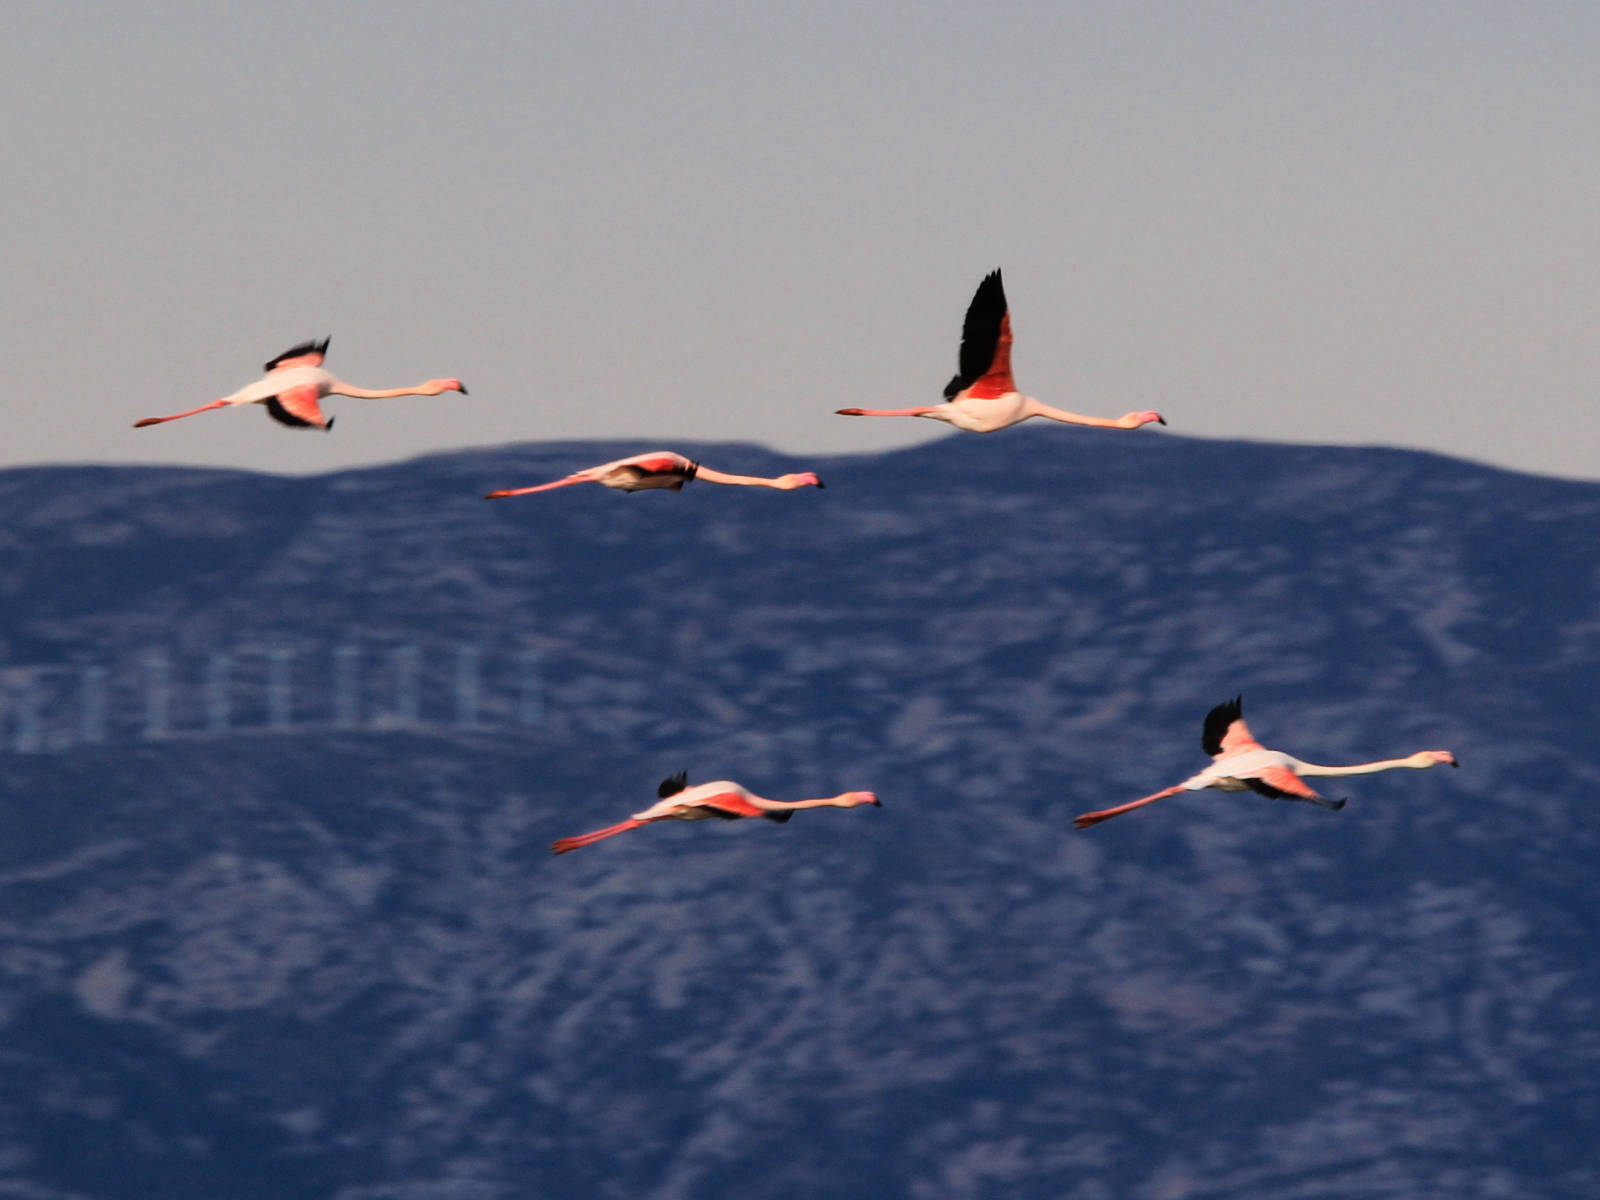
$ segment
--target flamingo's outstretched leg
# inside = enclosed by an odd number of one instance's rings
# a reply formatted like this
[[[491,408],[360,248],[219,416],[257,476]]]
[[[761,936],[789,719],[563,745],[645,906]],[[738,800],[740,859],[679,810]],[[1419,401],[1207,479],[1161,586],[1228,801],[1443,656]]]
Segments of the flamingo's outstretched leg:
[[[589,481],[589,476],[581,474],[569,477],[549,483],[522,488],[497,490],[485,495],[486,499],[502,498],[540,492]]]
[[[227,405],[227,400],[218,400],[191,410],[167,416],[154,417],[141,419],[134,423],[134,428],[149,426],[198,414]]]
[[[553,854],[563,854],[603,839],[638,828],[648,822],[635,819],[630,819],[621,823],[582,835],[560,839],[553,843],[551,847]]]
[[[1093,825],[1175,794],[1185,789],[1175,785],[1151,795],[1110,809],[1087,813],[1076,817],[1074,823],[1076,828],[1083,829]]]
[[[869,410],[858,408],[848,408],[836,410],[836,415],[872,416],[903,416],[912,417],[921,416],[937,410],[931,406],[922,406],[914,408],[899,410]]]

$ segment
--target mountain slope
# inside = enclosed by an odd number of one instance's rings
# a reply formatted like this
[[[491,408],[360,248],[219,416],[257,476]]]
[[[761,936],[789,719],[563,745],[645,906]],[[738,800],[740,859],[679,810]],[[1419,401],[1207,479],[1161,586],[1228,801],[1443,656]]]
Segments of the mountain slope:
[[[0,854],[0,1180],[17,1196],[527,1196],[1554,1197],[1600,1192],[1600,1165],[1585,1133],[1600,1113],[1594,861],[1600,487],[1520,476],[1416,453],[1216,443],[1050,429],[816,464],[829,489],[783,495],[709,486],[627,497],[588,487],[486,504],[479,496],[638,449],[599,444],[513,447],[308,480],[187,471],[58,468],[0,474],[0,649],[12,665],[4,738],[40,750],[3,756],[6,835]],[[1071,815],[1146,793],[1198,770],[1203,712],[1239,690],[1262,740],[1318,762],[1352,761],[1446,746],[1465,768],[1350,779],[1343,814],[1248,796],[1189,794],[1080,834]],[[872,787],[885,809],[800,814],[791,824],[659,825],[553,860],[548,842],[626,817],[678,768],[785,798]],[[773,474],[791,464],[749,446],[684,448],[725,469]],[[105,730],[86,742],[78,678],[104,671]],[[224,724],[205,672],[232,663]],[[170,713],[151,726],[154,673],[170,686]]]

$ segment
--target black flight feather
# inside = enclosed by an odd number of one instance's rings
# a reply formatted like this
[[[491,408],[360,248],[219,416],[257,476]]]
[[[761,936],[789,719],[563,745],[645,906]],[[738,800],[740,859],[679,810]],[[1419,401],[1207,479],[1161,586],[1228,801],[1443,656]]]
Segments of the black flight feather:
[[[681,771],[676,774],[663,780],[658,787],[658,797],[663,799],[681,792],[687,788],[687,771]]]
[[[959,359],[959,371],[944,388],[943,397],[948,401],[986,374],[991,366],[1000,337],[1001,324],[1007,310],[1000,268],[984,278],[976,291],[965,316]]]
[[[1279,799],[1301,799],[1303,798],[1275,787],[1257,778],[1244,778],[1239,781],[1252,791],[1263,796]]]
[[[1333,811],[1340,811],[1346,806],[1347,798],[1332,800],[1319,796],[1301,796],[1281,790],[1258,779],[1247,778],[1240,780],[1253,792],[1271,798],[1311,803]]]
[[[1205,753],[1213,757],[1222,752],[1221,742],[1229,727],[1234,721],[1242,718],[1242,695],[1214,707],[1207,715],[1204,722],[1201,745]]]
[[[762,814],[768,819],[777,823],[785,823],[791,819],[794,814],[792,810],[776,811]]]
[[[300,343],[272,359],[265,364],[263,369],[269,372],[276,368],[278,364],[286,360],[313,353],[325,355],[332,337],[326,337],[318,341],[313,339]]]
[[[272,419],[284,425],[292,427],[310,427],[312,423],[290,412],[281,402],[277,396],[269,396],[263,402],[267,412]]]

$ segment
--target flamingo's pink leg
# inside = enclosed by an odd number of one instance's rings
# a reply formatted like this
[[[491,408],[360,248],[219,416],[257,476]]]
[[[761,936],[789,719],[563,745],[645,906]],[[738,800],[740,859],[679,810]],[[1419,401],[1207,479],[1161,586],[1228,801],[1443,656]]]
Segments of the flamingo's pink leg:
[[[1083,829],[1093,825],[1175,794],[1185,789],[1176,786],[1167,788],[1152,795],[1109,809],[1083,814],[1075,818],[1075,828]]]
[[[635,819],[630,819],[621,823],[582,835],[560,839],[553,843],[551,847],[553,854],[563,854],[603,839],[638,828],[648,822]]]
[[[849,408],[836,410],[836,415],[874,416],[898,416],[917,417],[936,410],[932,405],[900,410],[869,410],[858,408]]]
[[[499,490],[486,494],[485,499],[501,498],[535,493],[589,481],[589,477],[585,475],[576,475],[548,483],[524,488]]]
[[[194,415],[217,408],[226,406],[227,400],[218,400],[191,410],[167,416],[144,418],[133,423],[135,428],[153,425]]]

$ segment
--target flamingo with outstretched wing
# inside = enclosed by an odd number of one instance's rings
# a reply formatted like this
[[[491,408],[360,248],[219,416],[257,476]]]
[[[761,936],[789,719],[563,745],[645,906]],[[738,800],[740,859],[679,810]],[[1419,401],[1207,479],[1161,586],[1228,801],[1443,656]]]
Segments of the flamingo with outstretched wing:
[[[757,795],[735,782],[724,780],[688,787],[686,773],[681,772],[662,781],[658,789],[658,803],[623,822],[582,835],[559,839],[550,847],[555,854],[563,854],[598,841],[662,820],[734,819],[760,817],[780,823],[788,821],[795,811],[824,807],[852,808],[864,805],[882,806],[875,794],[867,791],[849,791],[830,797],[787,802],[773,800]]]
[[[1132,430],[1152,422],[1167,424],[1158,411],[1131,412],[1115,419],[1087,416],[1052,407],[1018,391],[1012,375],[1010,359],[1013,336],[1000,269],[996,269],[981,282],[966,312],[957,373],[944,387],[944,404],[893,410],[850,408],[836,410],[838,415],[928,418],[946,422],[961,430],[984,433],[1000,430],[1035,416],[1071,424]]]
[[[272,418],[285,426],[331,430],[335,419],[324,415],[319,402],[330,394],[360,398],[387,398],[411,395],[436,396],[448,390],[467,394],[459,378],[431,379],[413,387],[389,389],[365,389],[343,382],[322,368],[330,338],[300,343],[264,364],[265,377],[232,394],[199,407],[172,415],[144,418],[134,423],[136,428],[165,423],[220,408],[261,403]]]
[[[1214,758],[1210,767],[1180,784],[1114,808],[1082,814],[1075,819],[1075,827],[1083,829],[1183,791],[1211,788],[1233,792],[1250,790],[1269,797],[1310,802],[1336,811],[1347,801],[1326,799],[1306,781],[1307,777],[1335,777],[1374,773],[1399,768],[1426,769],[1442,764],[1460,766],[1452,752],[1441,750],[1424,750],[1404,758],[1383,760],[1347,766],[1325,766],[1306,762],[1262,746],[1251,733],[1242,716],[1242,696],[1214,707],[1204,720],[1201,747]]]

